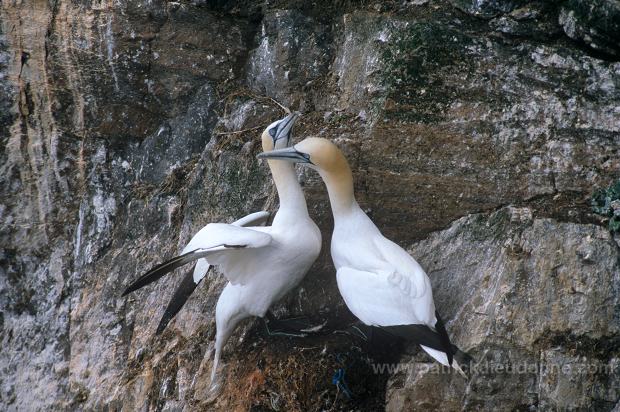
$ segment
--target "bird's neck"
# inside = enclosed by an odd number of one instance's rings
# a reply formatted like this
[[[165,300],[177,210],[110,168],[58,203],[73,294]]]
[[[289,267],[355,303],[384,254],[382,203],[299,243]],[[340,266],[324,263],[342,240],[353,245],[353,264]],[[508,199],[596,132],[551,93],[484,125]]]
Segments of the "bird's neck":
[[[268,160],[268,162],[278,194],[279,200],[279,207],[278,214],[285,214],[289,212],[298,217],[304,216],[308,216],[306,201],[302,190],[297,178],[293,164],[288,162],[275,160]]]
[[[335,222],[336,221],[345,218],[357,211],[359,207],[354,196],[353,179],[350,167],[346,163],[337,169],[330,172],[320,171],[321,176],[326,185]]]

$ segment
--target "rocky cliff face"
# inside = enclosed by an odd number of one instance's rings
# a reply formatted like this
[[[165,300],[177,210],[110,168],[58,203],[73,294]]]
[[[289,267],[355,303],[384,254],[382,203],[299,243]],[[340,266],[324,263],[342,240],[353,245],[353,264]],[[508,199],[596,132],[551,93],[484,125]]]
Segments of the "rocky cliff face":
[[[620,119],[619,6],[616,0],[537,2],[533,1],[285,2],[89,2],[2,1],[0,21],[0,409],[5,410],[375,410],[428,409],[461,410],[610,410],[620,408],[620,248],[589,208],[591,192],[620,178]],[[211,221],[230,221],[249,212],[278,207],[267,167],[256,160],[261,128],[283,114],[276,101],[305,113],[294,133],[299,137],[320,136],[336,140],[353,165],[358,200],[386,235],[409,249],[432,277],[436,302],[456,343],[477,359],[470,380],[433,368],[429,358],[412,347],[405,347],[397,370],[379,372],[376,367],[384,354],[368,353],[347,336],[328,334],[293,340],[266,336],[259,321],[247,322],[230,341],[224,359],[228,370],[221,396],[211,400],[206,392],[214,330],[213,309],[224,281],[214,274],[201,286],[162,336],[153,333],[180,275],[123,299],[119,295],[129,282],[156,263],[176,253],[198,228]],[[351,319],[337,291],[328,250],[331,216],[322,182],[312,171],[300,171],[312,215],[323,230],[324,250],[302,285],[276,309],[281,316],[304,315],[331,319],[330,328],[344,327]],[[349,400],[332,385],[332,374],[342,367],[355,398]]]

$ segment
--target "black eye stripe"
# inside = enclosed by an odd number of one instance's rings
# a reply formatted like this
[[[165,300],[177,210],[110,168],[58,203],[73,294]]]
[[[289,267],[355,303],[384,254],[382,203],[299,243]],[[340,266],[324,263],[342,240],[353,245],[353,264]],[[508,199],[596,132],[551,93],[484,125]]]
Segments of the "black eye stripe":
[[[278,129],[283,129],[287,127],[288,125],[293,119],[292,117],[287,117],[285,120],[285,122],[280,122],[279,126],[278,124]]]
[[[276,134],[277,130],[277,127],[272,127],[274,128],[271,128],[268,132],[272,138],[274,138]]]

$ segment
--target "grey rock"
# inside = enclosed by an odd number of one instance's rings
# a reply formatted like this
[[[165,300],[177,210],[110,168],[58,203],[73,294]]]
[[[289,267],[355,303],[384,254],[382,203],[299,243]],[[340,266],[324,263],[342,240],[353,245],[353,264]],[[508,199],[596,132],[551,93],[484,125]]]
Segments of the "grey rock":
[[[330,28],[320,21],[305,15],[296,10],[276,10],[267,12],[261,24],[260,31],[257,35],[258,47],[250,53],[247,72],[247,78],[249,86],[259,92],[275,98],[285,104],[299,106],[303,109],[303,93],[305,87],[326,74],[330,57],[331,39]]]
[[[527,0],[451,0],[452,4],[462,10],[475,16],[486,18],[490,18],[502,13],[508,13],[520,6],[532,2]]]
[[[228,371],[220,398],[207,394],[214,326],[212,311],[225,280],[215,272],[204,282],[161,336],[153,334],[181,272],[123,299],[119,295],[130,282],[153,265],[177,253],[196,231],[210,221],[231,221],[248,212],[276,209],[277,200],[266,165],[256,160],[261,128],[284,113],[274,100],[304,112],[294,131],[297,137],[322,136],[336,141],[352,163],[359,202],[387,236],[412,250],[433,277],[437,302],[457,342],[478,358],[499,365],[541,361],[575,367],[584,361],[617,368],[618,310],[617,247],[589,210],[591,192],[620,178],[619,63],[589,55],[557,32],[557,14],[535,2],[458,2],[487,20],[462,13],[443,0],[422,5],[386,2],[366,5],[349,2],[122,2],[112,7],[62,1],[50,3],[2,3],[0,14],[0,410],[244,410],[277,406],[282,410],[361,409],[434,406],[479,409],[510,405],[543,409],[567,407],[613,409],[617,374],[588,372],[577,386],[561,371],[481,375],[469,384],[455,375],[435,374],[411,347],[412,369],[405,373],[376,375],[348,338],[330,334],[289,341],[265,337],[260,322],[249,321],[233,336],[224,356]],[[310,210],[323,232],[324,251],[301,286],[274,309],[281,316],[307,315],[341,329],[353,320],[339,295],[329,254],[331,215],[323,183],[314,171],[299,170]],[[349,355],[347,377],[358,403],[347,403],[331,382],[342,353]]]
[[[559,17],[559,21],[567,35],[571,38],[580,41],[584,43],[596,51],[607,54],[617,59],[620,54],[620,2],[613,0],[596,0],[592,1],[578,0],[571,0],[563,3]]]
[[[559,37],[563,32],[562,28],[558,22],[558,16],[557,6],[552,2],[543,2],[541,3],[531,3],[515,9],[510,12],[498,16],[489,21],[489,26],[495,30],[509,36],[547,40]]]
[[[619,250],[608,232],[598,226],[561,223],[551,219],[532,219],[530,209],[505,208],[493,213],[462,218],[449,227],[412,246],[411,251],[431,277],[436,300],[455,342],[475,358],[468,382],[458,375],[438,368],[427,359],[406,357],[401,361],[403,371],[391,377],[386,402],[389,410],[437,409],[446,410],[506,410],[525,409],[560,410],[610,410],[620,395],[616,384],[620,378],[617,343],[620,326],[620,300],[618,296],[620,275]]]

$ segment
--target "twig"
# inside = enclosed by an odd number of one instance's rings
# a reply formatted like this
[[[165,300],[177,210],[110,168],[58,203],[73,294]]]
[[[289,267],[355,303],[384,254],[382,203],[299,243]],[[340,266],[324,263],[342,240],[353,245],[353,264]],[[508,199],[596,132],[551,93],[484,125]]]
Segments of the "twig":
[[[230,135],[241,134],[247,132],[256,130],[261,128],[263,126],[257,126],[250,128],[236,131],[226,132],[216,132],[215,135]]]
[[[266,97],[273,102],[281,108],[288,114],[292,113],[291,112],[289,108],[284,106],[278,102],[274,99],[270,97]]]
[[[293,348],[302,352],[306,350],[311,350],[322,349],[319,347],[295,347]]]

